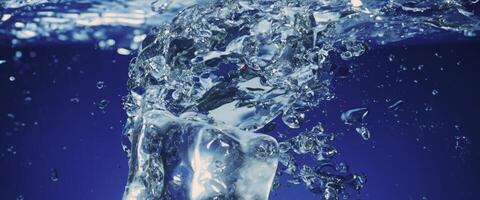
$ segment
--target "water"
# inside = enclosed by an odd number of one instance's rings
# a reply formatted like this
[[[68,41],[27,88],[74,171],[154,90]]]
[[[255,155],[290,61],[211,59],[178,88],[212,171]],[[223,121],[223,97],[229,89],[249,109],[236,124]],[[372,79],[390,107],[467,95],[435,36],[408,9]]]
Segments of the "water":
[[[477,3],[473,1],[297,1],[293,0],[279,1],[259,0],[245,1],[115,1],[107,3],[103,1],[2,1],[0,32],[3,41],[7,41],[13,49],[36,43],[95,43],[97,49],[116,52],[120,56],[136,55],[129,65],[128,93],[122,101],[127,115],[123,141],[123,146],[129,157],[130,170],[123,199],[268,199],[270,195],[291,185],[302,185],[319,198],[336,199],[347,197],[365,187],[368,175],[352,170],[345,163],[335,160],[343,146],[335,141],[342,133],[320,123],[308,114],[323,104],[336,99],[335,80],[348,79],[356,75],[355,62],[372,49],[404,40],[439,35],[455,34],[467,40],[475,38],[480,28]],[[360,104],[342,108],[342,113],[326,115],[331,118],[338,118],[366,142],[378,133],[369,128],[367,114],[371,115],[368,108]],[[403,109],[404,100],[388,101],[386,108],[393,113]],[[471,142],[462,135],[454,137],[456,150],[462,149]],[[111,101],[100,98],[95,104],[100,112],[105,114]],[[91,87],[102,92],[111,86],[103,80],[99,80]],[[391,54],[384,59],[391,63],[398,60],[397,56]],[[430,95],[435,97],[444,95],[436,89],[430,89]],[[290,133],[281,133],[276,124],[283,124]],[[26,55],[19,51],[14,54],[17,61]],[[79,96],[71,96],[69,101],[79,103]],[[424,104],[424,111],[434,111],[431,105]],[[17,79],[12,74],[7,80],[13,83]],[[407,66],[401,66],[397,73],[408,70]],[[55,182],[60,180],[55,169]],[[421,124],[427,129],[435,125]],[[441,59],[442,55],[435,53],[436,58]]]

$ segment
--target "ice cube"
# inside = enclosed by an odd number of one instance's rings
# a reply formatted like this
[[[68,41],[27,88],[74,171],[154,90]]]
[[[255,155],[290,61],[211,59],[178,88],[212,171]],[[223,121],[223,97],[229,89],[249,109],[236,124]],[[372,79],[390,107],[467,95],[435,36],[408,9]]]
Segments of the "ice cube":
[[[244,199],[267,200],[276,170],[278,159],[278,145],[275,139],[267,135],[242,131],[235,128],[213,126],[201,121],[174,116],[162,111],[149,111],[143,117],[143,126],[139,128],[139,132],[133,139],[134,143],[130,165],[130,175],[125,194],[123,199],[155,199],[159,198],[181,200]]]

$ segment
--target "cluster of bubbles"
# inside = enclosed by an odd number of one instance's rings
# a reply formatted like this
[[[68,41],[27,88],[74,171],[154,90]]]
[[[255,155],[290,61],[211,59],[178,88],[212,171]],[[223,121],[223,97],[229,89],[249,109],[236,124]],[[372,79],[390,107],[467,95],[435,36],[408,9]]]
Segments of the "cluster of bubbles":
[[[279,143],[280,163],[281,164],[277,172],[278,177],[287,174],[294,177],[287,182],[290,184],[304,184],[308,189],[314,193],[322,195],[326,199],[334,199],[343,196],[349,196],[345,191],[346,188],[351,188],[358,191],[363,188],[366,181],[365,175],[358,173],[353,173],[349,171],[347,164],[342,162],[338,163],[333,162],[332,159],[338,152],[336,148],[330,144],[336,137],[336,134],[326,132],[320,123],[313,127],[295,136],[287,139]],[[314,161],[315,165],[303,164],[306,162],[298,162],[295,156],[308,155],[312,157]],[[273,189],[277,189],[282,183],[276,178]]]
[[[468,8],[475,2],[443,1],[345,1],[291,0],[275,1],[263,0],[229,1],[211,1],[186,8],[177,14],[171,22],[155,28],[144,39],[138,55],[130,65],[128,86],[131,91],[123,103],[129,117],[124,134],[131,142],[142,123],[142,114],[152,110],[162,110],[178,116],[184,113],[196,113],[198,120],[217,126],[235,127],[250,131],[258,130],[280,115],[283,121],[289,128],[299,128],[305,120],[305,113],[322,101],[334,98],[329,86],[332,79],[349,75],[350,71],[335,62],[339,60],[348,61],[363,54],[370,45],[383,44],[443,30],[458,32],[468,36],[474,36],[480,21]],[[336,137],[325,132],[320,124],[310,130],[279,142],[281,166],[277,175],[287,174],[294,175],[289,183],[297,184],[302,183],[313,192],[323,194],[324,199],[337,199],[348,187],[359,191],[365,182],[365,175],[349,172],[346,164],[331,161],[338,151],[328,143]],[[359,125],[355,130],[367,141],[370,137],[370,132],[364,125],[363,120],[368,114],[367,108],[357,108],[342,113],[344,124]],[[297,155],[312,155],[316,162],[315,166],[306,164],[300,165],[294,160]],[[388,108],[397,109],[404,101],[398,101]],[[231,116],[218,114],[229,110]]]

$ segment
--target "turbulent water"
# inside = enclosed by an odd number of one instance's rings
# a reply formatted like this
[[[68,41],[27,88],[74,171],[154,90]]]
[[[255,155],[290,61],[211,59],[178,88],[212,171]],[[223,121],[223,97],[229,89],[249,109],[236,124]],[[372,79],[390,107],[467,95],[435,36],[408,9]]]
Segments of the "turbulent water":
[[[417,36],[441,32],[456,32],[468,37],[475,36],[480,28],[480,20],[475,10],[478,1],[418,1],[414,0],[366,1],[317,0],[181,1],[116,1],[108,3],[101,1],[11,1],[2,2],[0,32],[4,36],[16,36],[11,45],[19,45],[38,40],[71,41],[98,41],[99,47],[107,49],[116,48],[119,54],[129,54],[138,48],[138,55],[131,63],[129,70],[129,93],[124,103],[128,116],[125,132],[125,148],[130,157],[130,172],[124,199],[268,199],[269,191],[282,186],[279,176],[291,175],[288,184],[301,184],[326,199],[338,199],[348,189],[361,190],[366,180],[364,175],[349,171],[345,163],[335,163],[332,159],[338,151],[330,144],[337,135],[326,132],[320,123],[295,136],[276,138],[258,132],[272,127],[271,121],[279,117],[290,128],[308,128],[301,125],[306,119],[305,112],[335,97],[329,86],[332,78],[351,73],[334,60],[350,60],[363,54],[369,48]],[[356,108],[343,113],[341,118],[345,124],[354,125],[364,140],[370,139],[370,132],[363,122],[368,113],[367,108]],[[298,162],[296,156],[310,155],[315,161],[315,165]]]

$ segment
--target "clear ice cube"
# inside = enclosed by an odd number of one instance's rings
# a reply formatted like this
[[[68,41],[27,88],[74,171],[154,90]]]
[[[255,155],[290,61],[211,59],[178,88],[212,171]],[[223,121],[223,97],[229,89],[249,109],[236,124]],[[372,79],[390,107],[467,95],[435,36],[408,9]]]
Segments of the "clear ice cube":
[[[276,170],[278,158],[278,145],[275,139],[270,136],[258,133],[246,132],[236,128],[219,128],[183,115],[179,117],[173,116],[165,111],[148,111],[143,117],[144,122],[137,135],[132,150],[132,156],[137,159],[131,159],[129,179],[124,197],[126,200],[150,199],[200,200],[223,199],[267,200]]]

